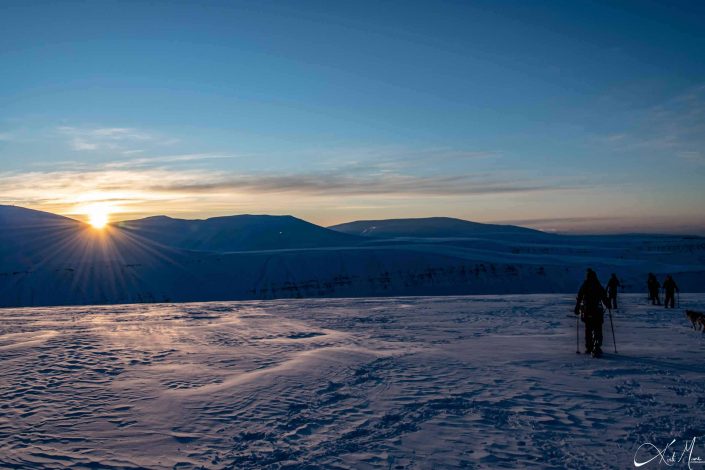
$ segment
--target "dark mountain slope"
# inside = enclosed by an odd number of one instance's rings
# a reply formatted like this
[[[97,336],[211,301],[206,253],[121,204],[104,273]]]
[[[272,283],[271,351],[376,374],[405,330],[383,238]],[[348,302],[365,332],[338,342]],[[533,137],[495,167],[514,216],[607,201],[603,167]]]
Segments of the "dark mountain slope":
[[[378,220],[365,220],[346,223],[328,227],[332,230],[348,234],[368,237],[391,238],[403,237],[438,238],[488,236],[495,235],[514,236],[518,235],[529,236],[551,236],[540,231],[522,227],[507,225],[485,224],[447,217],[432,217],[430,218],[396,219]]]
[[[321,227],[291,216],[246,215],[219,217],[202,220],[191,220],[175,219],[163,216],[153,217],[116,224],[117,227],[135,236],[168,246],[176,248],[199,251],[215,251],[219,252],[312,248],[358,245],[363,240],[355,236],[341,233]]]

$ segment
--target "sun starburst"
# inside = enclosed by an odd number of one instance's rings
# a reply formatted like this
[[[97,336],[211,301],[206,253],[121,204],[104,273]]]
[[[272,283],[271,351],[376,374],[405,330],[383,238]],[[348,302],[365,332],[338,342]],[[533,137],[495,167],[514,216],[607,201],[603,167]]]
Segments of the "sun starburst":
[[[86,211],[88,218],[88,222],[96,229],[103,229],[109,222],[111,211],[110,207],[106,205],[102,204],[94,204],[96,205],[89,206]]]

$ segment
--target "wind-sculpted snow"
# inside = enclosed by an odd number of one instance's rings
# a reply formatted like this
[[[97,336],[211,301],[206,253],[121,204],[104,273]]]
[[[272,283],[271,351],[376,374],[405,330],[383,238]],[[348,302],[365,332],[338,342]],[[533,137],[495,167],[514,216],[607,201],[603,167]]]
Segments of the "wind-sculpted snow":
[[[705,336],[692,330],[680,311],[643,305],[642,295],[622,298],[625,308],[615,314],[619,354],[597,359],[575,354],[575,323],[571,296],[538,295],[426,298],[330,299],[18,309],[0,310],[0,468],[326,468],[633,468],[633,459],[647,460],[655,451],[645,443],[663,448],[672,440],[697,439],[693,455],[705,458],[705,430],[702,414],[705,403]],[[682,295],[681,305],[703,310],[705,296]],[[607,323],[605,351],[611,351],[611,337]],[[656,468],[657,460],[642,468]]]

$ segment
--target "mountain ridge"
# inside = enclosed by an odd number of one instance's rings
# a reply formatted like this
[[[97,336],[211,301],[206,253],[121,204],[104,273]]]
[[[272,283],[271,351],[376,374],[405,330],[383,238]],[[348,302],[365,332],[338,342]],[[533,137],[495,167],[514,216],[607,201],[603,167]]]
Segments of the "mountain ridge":
[[[76,220],[68,217],[49,212],[32,209],[14,205],[4,205],[0,204],[0,223],[4,229],[11,225],[16,227],[22,224],[27,225],[36,225],[37,222],[73,223],[78,224],[82,224],[82,222]]]
[[[502,235],[518,235],[549,236],[553,235],[534,229],[512,225],[489,224],[448,217],[426,217],[422,218],[404,218],[369,220],[359,220],[330,226],[327,228],[344,233],[367,237],[388,237],[392,238],[405,237],[435,237],[440,238],[485,235],[492,233]]]
[[[700,292],[705,281],[705,240],[676,237],[587,237],[544,234],[501,227],[505,235],[497,235],[497,227],[483,227],[485,231],[472,236],[438,237],[438,230],[428,237],[384,238],[351,235],[320,227],[290,216],[234,216],[192,221],[161,216],[113,224],[99,231],[85,223],[39,211],[0,207],[0,214],[15,221],[0,230],[0,307],[151,302],[174,302],[288,298],[551,293],[574,293],[584,276],[586,266],[592,267],[602,278],[616,271],[628,290],[639,292],[648,271],[661,276],[673,274],[683,292]],[[460,221],[462,227],[478,228],[478,224]]]
[[[136,236],[164,245],[187,250],[224,252],[341,246],[357,245],[364,240],[358,237],[333,231],[289,215],[264,215],[243,214],[239,215],[223,216],[202,219],[178,219],[165,216],[157,216],[111,224]]]

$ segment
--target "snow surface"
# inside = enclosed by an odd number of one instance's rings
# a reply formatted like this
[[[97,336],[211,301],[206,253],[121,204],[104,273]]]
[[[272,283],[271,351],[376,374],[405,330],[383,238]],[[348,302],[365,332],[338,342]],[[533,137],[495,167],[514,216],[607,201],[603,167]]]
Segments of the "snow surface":
[[[391,238],[359,237],[326,229],[288,216],[236,216],[193,221],[156,217],[110,226],[100,232],[70,219],[10,206],[0,206],[0,307],[246,300],[285,298],[554,293],[573,293],[584,279],[586,267],[593,267],[603,281],[616,272],[627,292],[644,292],[647,273],[654,272],[661,279],[672,273],[682,292],[705,292],[705,238],[677,236],[556,236],[518,227],[487,225],[445,218],[388,221],[388,228],[409,236]]]
[[[642,295],[624,296],[624,309],[615,313],[619,353],[597,359],[575,354],[575,321],[571,315],[574,298],[566,295],[432,297],[291,300],[8,309],[0,312],[0,468],[99,468],[393,468],[632,468],[636,448],[649,441],[664,447],[671,439],[705,439],[705,364],[705,336],[692,330],[681,311],[647,306]],[[681,295],[682,306],[704,310],[705,295]],[[698,440],[693,455],[705,458],[705,441]],[[611,351],[612,341],[607,324],[605,351]]]

